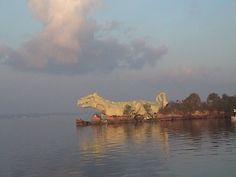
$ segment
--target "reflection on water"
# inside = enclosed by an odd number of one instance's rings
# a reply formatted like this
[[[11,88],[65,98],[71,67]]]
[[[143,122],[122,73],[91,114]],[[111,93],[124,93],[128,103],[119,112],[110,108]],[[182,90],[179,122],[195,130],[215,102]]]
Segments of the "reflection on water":
[[[197,176],[235,176],[236,172],[235,168],[236,162],[235,155],[235,126],[230,121],[224,120],[196,120],[194,121],[187,121],[165,122],[156,123],[115,125],[97,126],[82,128],[77,128],[78,137],[80,142],[79,147],[81,152],[81,156],[86,165],[93,168],[93,171],[85,170],[87,176],[95,176],[100,173],[110,174],[108,176]],[[103,167],[110,170],[100,171]]]
[[[87,132],[83,133],[85,129],[78,128],[78,133],[83,143],[81,143],[80,147],[82,151],[94,152],[94,156],[99,156],[110,150],[118,147],[121,148],[127,144],[134,144],[137,146],[141,146],[144,144],[148,144],[148,141],[154,141],[161,146],[164,153],[168,153],[168,133],[166,128],[161,126],[157,124],[121,124],[119,125],[94,126],[93,125],[90,137],[85,136]]]
[[[131,124],[94,126],[75,128],[75,116],[46,116],[38,118],[26,118],[0,119],[0,177],[90,177],[99,177],[103,176],[120,177],[125,177],[129,176],[136,177],[156,176],[165,177],[174,176],[178,177],[187,176],[212,176],[216,177],[229,176],[236,176],[236,126],[227,120],[206,120],[184,121],[165,122],[138,124]]]

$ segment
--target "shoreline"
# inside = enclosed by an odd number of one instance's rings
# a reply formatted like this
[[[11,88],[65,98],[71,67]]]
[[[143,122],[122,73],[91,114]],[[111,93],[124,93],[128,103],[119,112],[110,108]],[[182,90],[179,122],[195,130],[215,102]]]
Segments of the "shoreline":
[[[186,115],[178,114],[162,114],[158,113],[154,118],[148,119],[144,119],[141,117],[138,119],[131,118],[127,116],[110,116],[105,119],[103,119],[99,116],[95,114],[92,115],[90,121],[86,121],[80,118],[77,118],[76,121],[76,126],[79,127],[89,126],[96,125],[115,124],[137,123],[151,123],[156,122],[171,121],[190,120],[212,119],[230,119],[230,116],[227,116],[223,113],[218,113],[190,114],[184,114]]]

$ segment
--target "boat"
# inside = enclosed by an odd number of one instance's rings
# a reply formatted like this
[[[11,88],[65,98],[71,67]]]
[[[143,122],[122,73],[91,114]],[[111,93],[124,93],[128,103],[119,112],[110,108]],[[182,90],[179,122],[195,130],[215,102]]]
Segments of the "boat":
[[[232,122],[236,122],[236,116],[231,116],[231,120]]]
[[[231,116],[231,120],[232,122],[236,122],[236,109],[234,109],[233,114],[233,116]]]

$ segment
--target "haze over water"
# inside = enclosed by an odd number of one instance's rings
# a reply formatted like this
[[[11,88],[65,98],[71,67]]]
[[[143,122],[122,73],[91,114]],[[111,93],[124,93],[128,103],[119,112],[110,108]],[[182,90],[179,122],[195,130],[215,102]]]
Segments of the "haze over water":
[[[55,116],[51,116],[15,118],[10,118],[0,119],[0,176],[7,177],[43,177],[47,176],[54,177],[88,177],[113,176],[117,177],[124,176],[140,177],[149,176],[176,177],[191,176],[220,177],[225,176],[230,177],[236,176],[236,172],[235,168],[236,162],[236,125],[232,124],[229,120],[205,120],[183,121],[152,123],[115,125],[103,126],[93,126],[76,128],[75,123],[75,116],[67,115]]]

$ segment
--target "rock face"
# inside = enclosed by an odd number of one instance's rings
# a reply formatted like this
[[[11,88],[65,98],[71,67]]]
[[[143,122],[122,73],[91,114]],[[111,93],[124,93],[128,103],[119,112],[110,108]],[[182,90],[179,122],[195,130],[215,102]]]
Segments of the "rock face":
[[[165,107],[168,103],[166,96],[166,93],[162,92],[156,97],[156,101],[150,102],[152,101],[138,100],[131,101],[117,102],[107,100],[95,93],[89,95],[81,98],[78,100],[77,105],[81,107],[86,108],[91,107],[89,108],[94,108],[100,112],[108,116],[124,116],[126,112],[131,115],[140,115],[144,116],[153,114],[158,112],[160,109]]]

